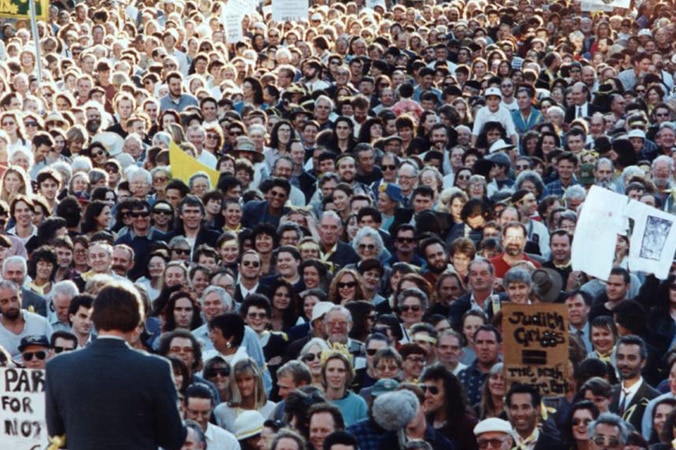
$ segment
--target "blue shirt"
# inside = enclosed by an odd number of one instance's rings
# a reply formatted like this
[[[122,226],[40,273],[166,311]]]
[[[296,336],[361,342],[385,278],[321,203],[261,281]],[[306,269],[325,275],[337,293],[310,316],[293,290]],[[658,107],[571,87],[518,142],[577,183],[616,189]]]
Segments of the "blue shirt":
[[[194,96],[187,94],[183,94],[177,99],[172,98],[169,94],[160,99],[160,108],[161,112],[172,109],[180,113],[188,106],[200,106],[197,100]]]

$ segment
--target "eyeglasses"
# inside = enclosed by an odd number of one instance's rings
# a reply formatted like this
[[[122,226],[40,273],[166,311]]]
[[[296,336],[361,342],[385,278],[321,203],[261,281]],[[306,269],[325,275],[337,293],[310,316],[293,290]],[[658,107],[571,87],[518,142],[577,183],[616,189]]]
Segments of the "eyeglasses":
[[[168,178],[166,177],[157,177],[153,179],[153,182],[164,182],[168,181]]]
[[[459,180],[469,180],[470,176],[468,175],[461,175],[456,178]]]
[[[398,366],[394,365],[381,365],[376,367],[376,370],[383,372],[384,371],[398,371],[400,368]]]
[[[425,359],[421,356],[415,356],[411,355],[405,358],[406,361],[409,361],[417,364],[424,363]],[[427,388],[422,388],[424,393],[426,389]],[[434,394],[431,390],[430,392],[434,395]]]
[[[377,353],[378,349],[366,349],[366,352],[368,356],[373,356]]]
[[[669,113],[655,113],[655,116],[658,117],[668,117],[669,115]]]
[[[397,238],[397,242],[402,243],[412,243],[416,240],[413,238]]]
[[[213,369],[209,369],[204,372],[204,376],[207,378],[213,378],[217,376],[228,377],[230,374],[230,370],[227,368],[211,368]]]
[[[190,249],[175,249],[177,248],[171,250],[176,253],[178,255],[189,255],[190,253]]]
[[[581,71],[581,69],[572,69],[571,68],[570,73],[580,73]]]
[[[133,212],[131,213],[131,217],[136,218],[146,218],[150,216],[150,212],[144,211],[146,212]]]
[[[606,446],[609,448],[617,448],[620,446],[620,442],[617,437],[600,435],[595,435],[592,439],[595,445],[600,446]]]
[[[384,170],[396,170],[396,165],[381,165],[381,169]]]
[[[376,248],[377,247],[373,244],[359,244],[358,246],[359,250],[365,250],[374,251]]]
[[[503,84],[502,83],[501,88],[509,88],[513,87],[513,84]]]
[[[38,125],[38,123],[34,121],[28,121],[23,124],[27,127],[37,127]]]
[[[243,134],[244,133],[240,130],[230,130],[229,133],[230,135],[235,136],[242,136]]]
[[[206,137],[208,139],[218,139],[219,137],[219,135],[215,134],[207,134]]]
[[[505,441],[504,439],[492,438],[494,439],[481,439],[477,440],[477,445],[478,443],[479,448],[485,449],[486,448],[500,448]]]
[[[638,94],[643,94],[647,91],[644,89],[636,89],[635,93],[636,92]]]
[[[267,317],[267,313],[263,312],[258,312],[260,313],[248,313],[247,316],[250,319],[255,319],[257,318],[262,319]]]
[[[399,308],[401,312],[407,312],[409,311],[414,312],[418,312],[421,310],[421,306],[419,305],[403,305],[399,307]]]
[[[118,173],[119,171],[117,167],[113,166],[109,166],[105,168],[106,172],[111,173]]]
[[[73,348],[63,347],[59,346],[55,346],[53,347],[54,353],[58,354],[63,352],[66,351],[71,351],[75,349]]]
[[[271,196],[277,198],[286,198],[286,193],[281,192],[277,191],[272,191],[268,194]]]
[[[17,123],[13,122],[2,122],[2,126],[13,126]]]
[[[300,358],[304,361],[308,362],[312,362],[316,359],[320,359],[321,357],[321,353],[315,353],[317,354],[311,353],[309,353],[304,355]]]
[[[337,287],[340,289],[347,288],[353,288],[356,286],[356,282],[352,281],[354,282],[341,282],[337,283]]]
[[[439,393],[439,389],[438,387],[433,385],[419,384],[418,387],[425,393],[429,391],[431,395],[438,395]]]
[[[582,424],[585,425],[589,425],[587,424],[591,423],[592,419],[586,418],[585,419],[573,418],[571,422],[574,426]]]
[[[23,360],[26,361],[30,361],[32,360],[34,356],[39,360],[45,360],[47,353],[44,351],[39,351],[35,352],[28,352],[22,353]]]
[[[528,165],[516,165],[516,169],[519,170],[527,170],[531,167]]]
[[[92,154],[93,157],[97,157],[104,156],[106,153],[104,151],[96,151],[92,152]]]
[[[168,210],[163,210],[159,209],[161,210],[154,210],[152,211],[154,214],[167,215],[167,216],[172,215],[172,212]]]
[[[260,267],[260,263],[257,261],[243,261],[242,264],[242,266],[247,267],[252,267],[256,268]]]

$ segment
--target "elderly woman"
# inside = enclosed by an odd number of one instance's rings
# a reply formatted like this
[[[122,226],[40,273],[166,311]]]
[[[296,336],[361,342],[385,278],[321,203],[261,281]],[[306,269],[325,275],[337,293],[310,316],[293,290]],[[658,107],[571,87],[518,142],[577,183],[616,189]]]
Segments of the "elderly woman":
[[[384,249],[384,245],[383,240],[378,231],[370,227],[362,227],[357,233],[352,243],[354,249],[362,261],[371,258],[381,259],[380,257]]]
[[[401,291],[397,297],[397,308],[404,332],[404,339],[409,342],[409,329],[415,324],[421,322],[424,314],[428,307],[428,297],[426,293],[417,288],[408,288]]]
[[[515,181],[514,189],[515,191],[523,189],[527,190],[535,194],[536,198],[540,198],[545,190],[545,186],[541,176],[536,172],[532,170],[523,170],[517,177]]]
[[[323,389],[321,375],[322,367],[321,356],[323,351],[328,351],[329,349],[328,345],[324,339],[318,338],[312,338],[304,345],[300,352],[299,360],[305,364],[311,372],[312,378],[312,385]]]
[[[201,172],[197,172],[190,177],[188,183],[191,193],[201,198],[203,197],[205,193],[211,190],[211,182],[209,176],[205,172],[199,171]]]

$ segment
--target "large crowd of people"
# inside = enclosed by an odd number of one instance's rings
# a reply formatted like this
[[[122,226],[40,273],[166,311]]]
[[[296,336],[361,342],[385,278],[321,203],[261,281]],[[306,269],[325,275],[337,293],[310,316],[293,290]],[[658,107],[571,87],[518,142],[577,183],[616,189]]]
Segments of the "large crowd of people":
[[[100,340],[123,338],[138,351],[161,356],[171,369],[186,432],[151,444],[168,448],[315,450],[408,448],[413,449],[672,449],[676,414],[676,264],[666,280],[628,268],[629,238],[618,234],[611,274],[605,281],[571,268],[572,241],[588,190],[595,185],[676,214],[675,27],[671,2],[632,2],[627,10],[566,1],[408,0],[405,4],[315,1],[306,21],[274,23],[267,5],[243,14],[241,42],[228,42],[220,2],[212,0],[61,1],[51,3],[47,20],[38,22],[36,39],[27,20],[3,20],[0,30],[0,360],[4,365],[46,370],[55,381],[70,373],[65,361]],[[507,379],[503,364],[501,305],[561,302],[568,308],[570,360],[565,394],[554,398]],[[131,280],[144,305],[138,330],[108,334],[118,317],[94,319],[103,289]],[[106,449],[67,423],[76,446]],[[171,156],[191,157],[197,170],[184,177]]]

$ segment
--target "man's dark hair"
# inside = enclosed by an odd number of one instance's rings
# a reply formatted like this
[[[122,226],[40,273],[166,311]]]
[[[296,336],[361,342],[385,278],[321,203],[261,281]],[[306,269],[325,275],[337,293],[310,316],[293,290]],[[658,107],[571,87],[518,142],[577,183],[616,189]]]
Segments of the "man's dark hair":
[[[464,389],[456,376],[444,366],[440,364],[435,364],[425,369],[421,377],[421,381],[424,382],[429,380],[442,381],[444,389],[444,402],[446,414],[446,419],[448,423],[453,423],[457,420],[462,420],[466,410],[466,401]]]
[[[541,397],[539,392],[534,386],[523,384],[515,383],[512,384],[505,397],[505,400],[508,407],[511,406],[511,399],[514,394],[531,394],[531,403],[534,408],[539,408],[540,404]]]
[[[309,425],[311,419],[313,415],[317,413],[321,413],[325,412],[331,414],[334,420],[335,430],[342,430],[345,428],[345,424],[344,419],[339,408],[329,403],[319,403],[313,405],[309,408],[307,416]]]
[[[72,333],[68,331],[62,330],[58,330],[53,332],[50,338],[50,348],[54,348],[57,339],[61,338],[69,341],[73,342],[76,348],[78,344],[77,337]]]
[[[479,326],[475,332],[474,335],[475,340],[477,335],[480,331],[493,332],[496,337],[497,344],[502,342],[502,337],[500,331],[494,326],[490,324],[484,324],[480,326]]]
[[[87,309],[91,309],[95,298],[88,294],[81,294],[73,297],[70,303],[68,310],[68,315],[76,314],[80,307],[84,307]]]
[[[143,320],[144,314],[143,302],[139,293],[134,287],[113,281],[100,291],[93,303],[93,310],[91,319],[97,330],[107,331],[112,330],[127,332],[131,332],[135,330]],[[75,298],[71,301],[71,306],[75,302]]]
[[[82,208],[76,198],[72,196],[68,196],[60,201],[56,208],[56,215],[65,219],[67,224],[67,228],[77,228],[81,219]]]
[[[192,342],[193,356],[193,365],[190,367],[191,371],[197,370],[202,360],[202,355],[201,344],[197,339],[190,331],[183,329],[176,329],[172,331],[164,334],[160,338],[158,349],[158,354],[162,356],[167,356],[169,353],[171,345],[171,341],[176,338],[188,339]]]
[[[621,275],[625,284],[629,284],[631,280],[629,272],[625,269],[621,267],[615,267],[611,269],[610,275]]]
[[[190,398],[206,399],[210,400],[212,406],[214,406],[214,396],[211,390],[208,386],[203,383],[196,382],[192,384],[187,387],[184,396],[184,404],[187,406]]]
[[[647,357],[647,347],[645,341],[641,337],[634,335],[627,335],[623,336],[618,340],[616,348],[619,348],[620,345],[635,345],[639,347],[641,360],[645,360]]]
[[[360,209],[357,215],[357,221],[359,222],[363,218],[369,216],[373,218],[374,222],[378,223],[382,223],[382,215],[376,208],[369,206]]]
[[[351,434],[347,432],[342,430],[338,430],[331,433],[325,437],[323,444],[323,450],[331,450],[332,445],[339,445],[352,446],[354,450],[358,450],[358,443],[355,437]]]
[[[286,193],[288,198],[289,194],[290,196],[291,189],[291,185],[288,179],[277,177],[273,177],[271,181],[270,189],[277,187],[282,188]]]
[[[166,185],[165,191],[172,189],[180,191],[181,197],[184,197],[190,193],[190,189],[188,185],[183,181],[179,179],[173,179]]]

